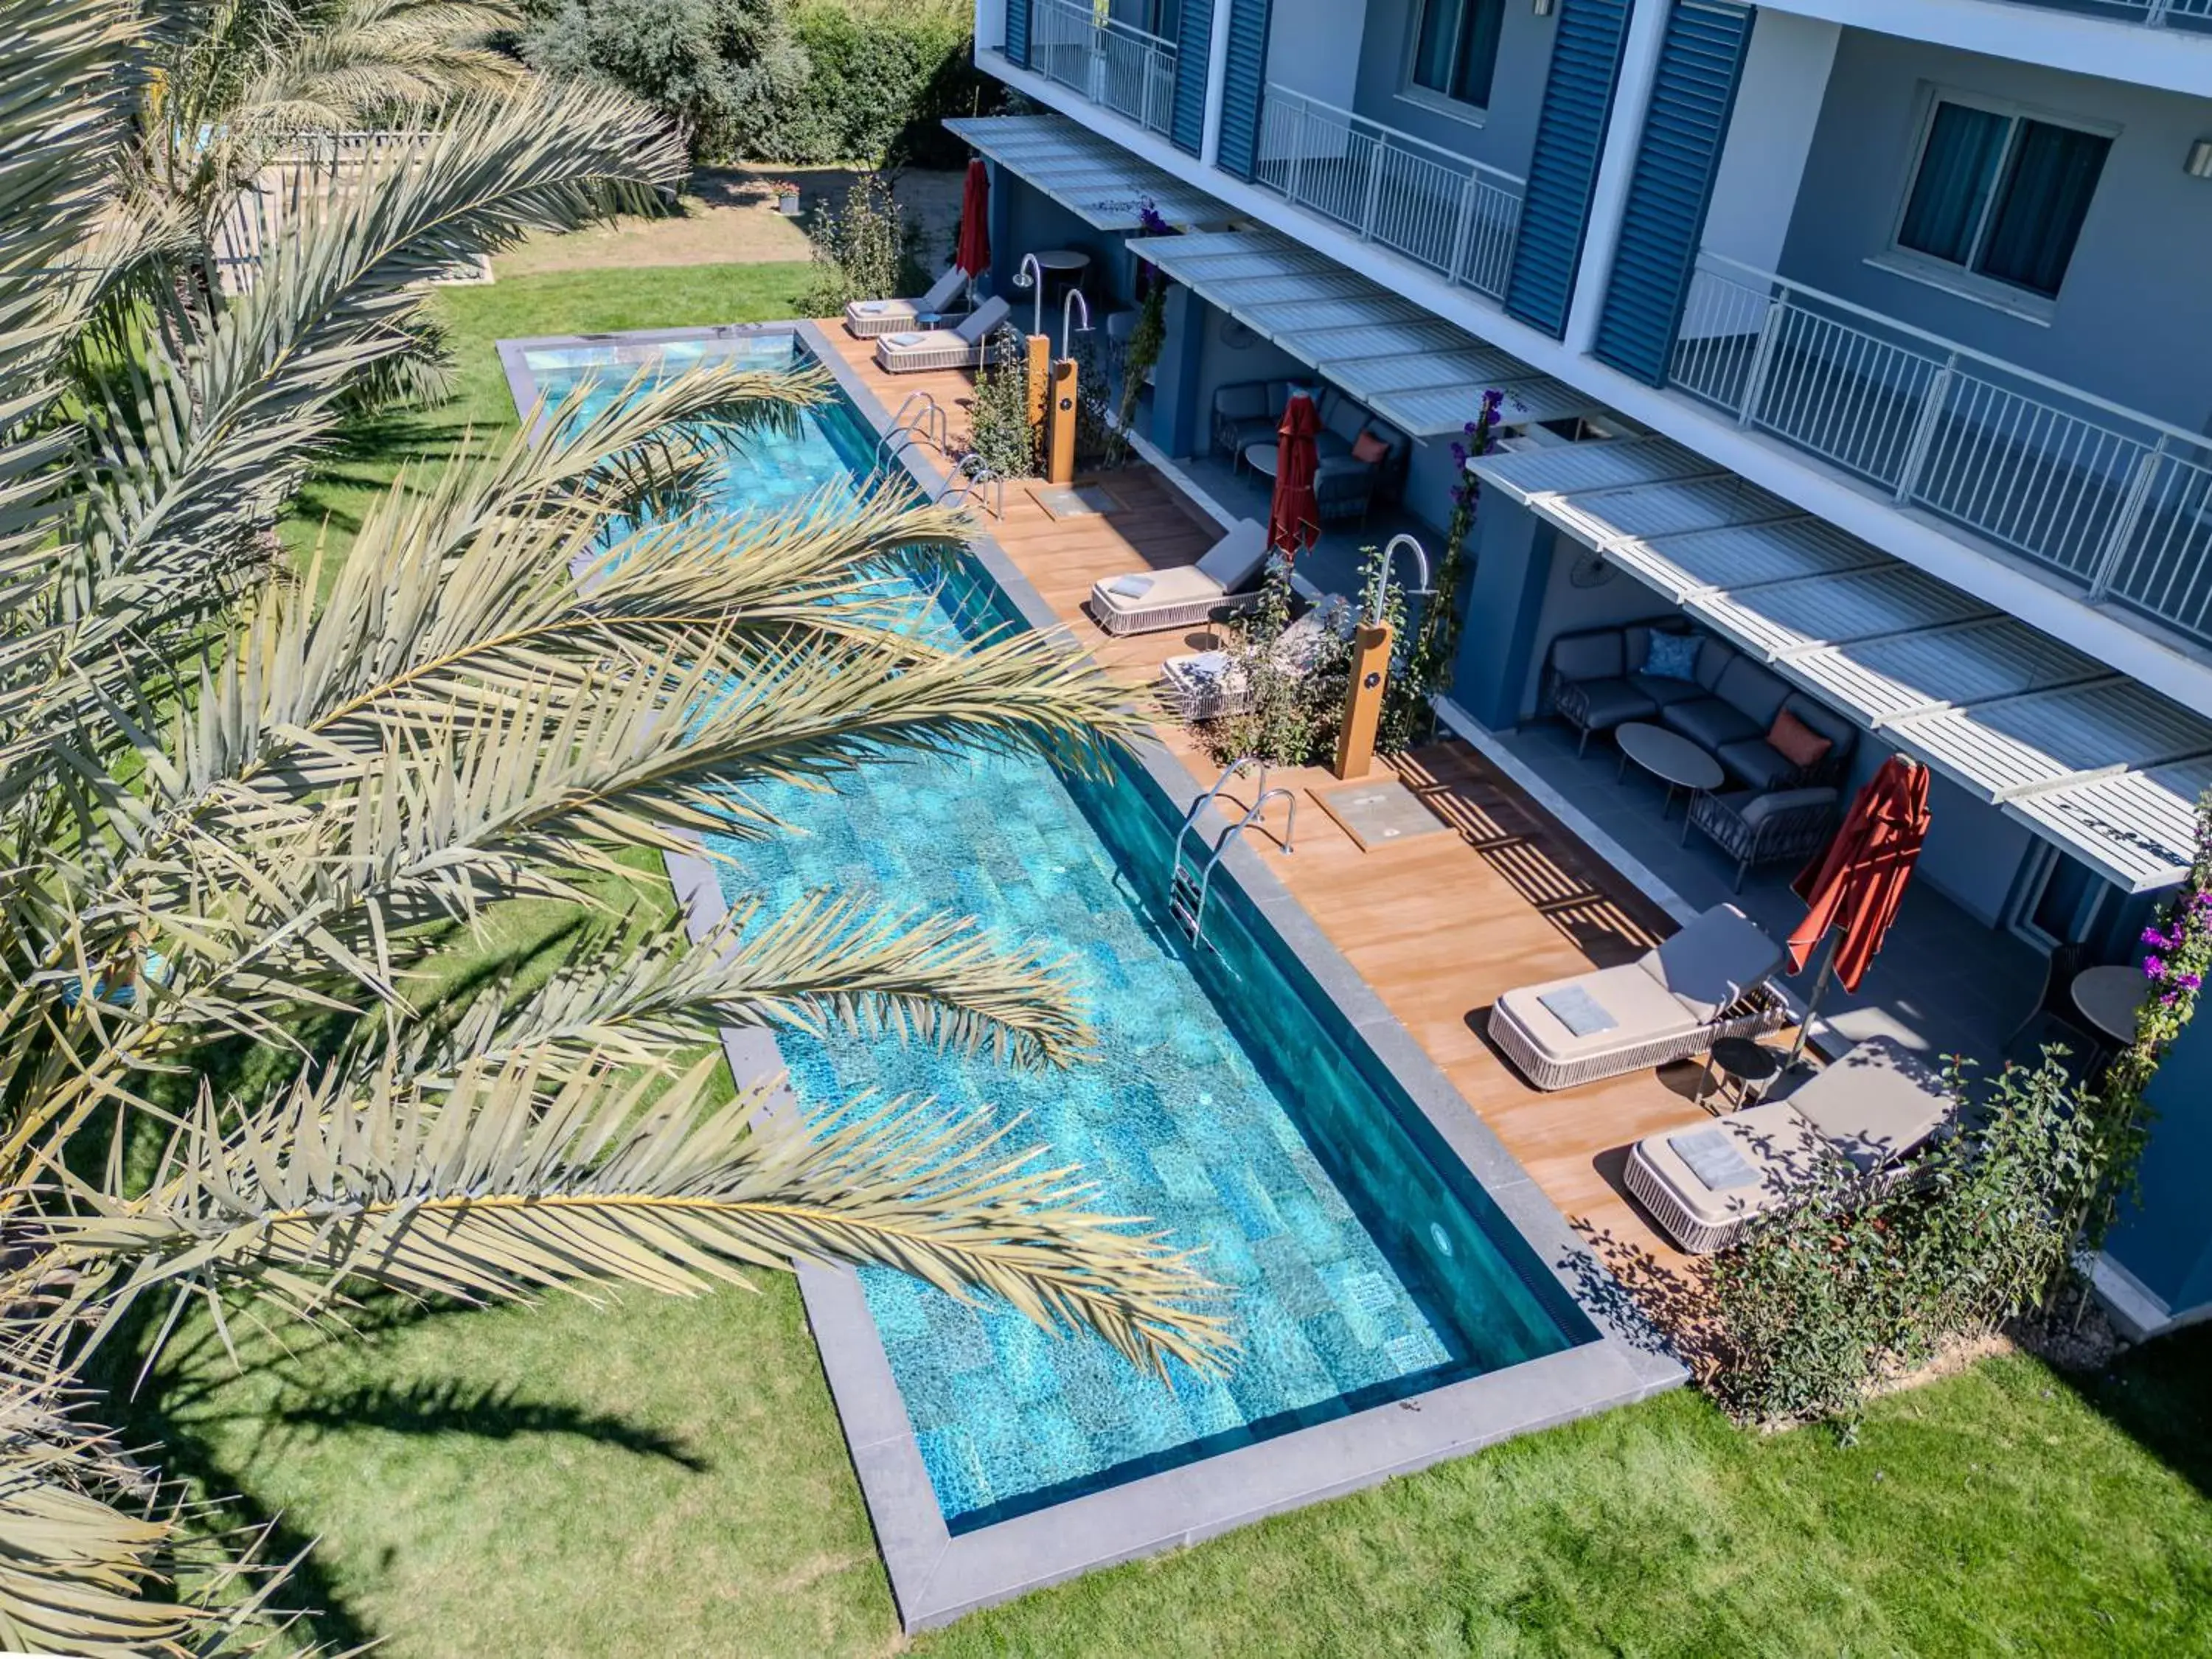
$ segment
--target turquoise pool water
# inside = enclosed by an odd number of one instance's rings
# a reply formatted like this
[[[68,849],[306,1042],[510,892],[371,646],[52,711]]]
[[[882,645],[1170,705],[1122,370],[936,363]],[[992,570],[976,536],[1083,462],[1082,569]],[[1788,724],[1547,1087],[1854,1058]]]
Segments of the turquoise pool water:
[[[1206,1273],[1226,1287],[1242,1351],[1225,1376],[1147,1377],[1095,1338],[1051,1336],[1002,1307],[969,1305],[894,1272],[864,1271],[863,1285],[945,1518],[959,1533],[1150,1472],[1559,1350],[1594,1334],[1234,884],[1216,886],[1206,951],[1190,951],[1162,910],[1175,811],[1133,763],[1103,781],[1070,779],[1041,759],[976,757],[874,765],[827,794],[775,788],[761,798],[801,831],[769,844],[725,842],[724,890],[786,904],[828,887],[980,917],[1009,939],[1046,940],[1074,957],[1099,1042],[1096,1062],[1060,1073],[1023,1073],[979,1058],[860,1037],[782,1038],[796,1094],[810,1111],[831,1110],[861,1091],[922,1095],[1026,1121],[1018,1133],[1083,1166],[1114,1211],[1151,1217],[1203,1252]],[[834,486],[857,489],[873,438],[842,404],[733,458],[714,485],[714,501],[750,510]],[[905,586],[941,629],[1004,625],[1009,615],[980,568],[937,598]],[[552,390],[580,370],[574,357],[531,365]],[[789,343],[746,347],[775,361]]]

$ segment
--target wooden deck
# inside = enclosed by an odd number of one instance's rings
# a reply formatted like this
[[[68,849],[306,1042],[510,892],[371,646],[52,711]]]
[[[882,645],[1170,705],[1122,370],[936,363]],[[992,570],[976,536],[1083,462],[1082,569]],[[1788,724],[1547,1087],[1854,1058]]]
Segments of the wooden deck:
[[[1301,802],[1294,857],[1270,849],[1273,869],[1558,1206],[1632,1284],[1664,1283],[1688,1262],[1651,1228],[1620,1184],[1627,1148],[1644,1134],[1695,1120],[1701,1067],[1684,1065],[1547,1095],[1529,1087],[1489,1043],[1483,1031],[1494,998],[1513,987],[1620,963],[1638,955],[1674,924],[1464,744],[1453,740],[1396,759],[1391,767],[1457,834],[1426,836],[1367,853],[1307,795]],[[1080,605],[1099,575],[1194,562],[1219,533],[1213,522],[1152,468],[1134,465],[1103,481],[1121,508],[1104,516],[1054,521],[1021,485],[1008,483],[1005,517],[989,531],[1047,601],[1106,666],[1137,684],[1152,684],[1164,659],[1210,642],[1179,631],[1113,641],[1085,616]],[[886,374],[876,368],[868,344],[823,326],[892,409],[912,390],[928,390],[951,414],[957,438],[969,382],[964,374]],[[1159,735],[1203,784],[1218,770],[1182,727],[1168,726]],[[1308,792],[1339,782],[1321,769],[1277,769],[1270,781]]]

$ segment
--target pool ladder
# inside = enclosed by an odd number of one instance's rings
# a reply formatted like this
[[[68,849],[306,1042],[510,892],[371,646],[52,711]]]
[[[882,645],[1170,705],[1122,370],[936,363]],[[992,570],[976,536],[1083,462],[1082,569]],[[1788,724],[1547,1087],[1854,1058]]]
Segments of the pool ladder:
[[[1212,874],[1232,842],[1261,818],[1271,800],[1279,797],[1288,803],[1288,817],[1281,846],[1285,855],[1294,849],[1297,799],[1291,788],[1267,785],[1272,765],[1256,757],[1243,755],[1232,762],[1188,811],[1175,842],[1169,896],[1170,913],[1194,945],[1205,945],[1204,921]],[[1258,768],[1260,788],[1249,809],[1208,848],[1198,825],[1201,817],[1231,782],[1246,769]],[[1186,843],[1195,833],[1199,848],[1186,855]]]
[[[879,436],[875,452],[878,466],[893,459],[915,443],[927,443],[941,453],[949,453],[949,428],[947,414],[929,392],[918,390],[909,394],[901,405],[890,428]]]
[[[938,505],[960,506],[972,501],[994,517],[1003,520],[1005,507],[1005,483],[1002,476],[978,454],[970,452],[956,465],[951,477],[935,497]]]

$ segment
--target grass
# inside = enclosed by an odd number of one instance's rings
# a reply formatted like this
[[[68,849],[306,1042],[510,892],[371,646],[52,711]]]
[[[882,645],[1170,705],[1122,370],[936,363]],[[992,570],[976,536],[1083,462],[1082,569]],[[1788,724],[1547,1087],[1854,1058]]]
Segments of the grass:
[[[2212,1653],[2212,1329],[2152,1345],[2094,1378],[2069,1382],[2029,1358],[2003,1358],[1874,1406],[1854,1447],[1817,1430],[1760,1437],[1735,1431],[1702,1399],[1683,1393],[1508,1445],[1181,1552],[1063,1585],[916,1641],[924,1656],[1487,1654]],[[862,1656],[900,1648],[890,1598],[795,1291],[770,1278],[759,1293],[453,1312],[373,1308],[356,1337],[243,1335],[245,1368],[234,1370],[204,1323],[188,1322],[125,1424],[129,1439],[165,1441],[171,1466],[273,1528],[280,1553],[319,1540],[294,1589],[318,1636],[341,1648],[374,1638],[396,1659],[462,1654]],[[514,422],[491,343],[496,337],[788,315],[804,268],[754,266],[544,276],[441,296],[461,346],[461,393],[453,408],[362,435],[316,491],[314,517],[333,535],[399,465]],[[568,946],[575,919],[562,907],[519,904],[440,959],[434,992],[497,971],[541,975]]]

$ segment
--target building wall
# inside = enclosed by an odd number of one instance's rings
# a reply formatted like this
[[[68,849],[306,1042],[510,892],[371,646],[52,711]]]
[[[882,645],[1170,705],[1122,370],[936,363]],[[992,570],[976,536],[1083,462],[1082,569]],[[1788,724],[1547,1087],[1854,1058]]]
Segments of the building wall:
[[[1759,12],[1745,61],[1735,109],[1716,177],[1705,231],[1704,247],[1766,271],[1778,268],[1843,31],[1834,23],[1763,9]]]
[[[2212,133],[2212,103],[1850,29],[1840,43],[1784,254],[1783,275],[2197,431],[2212,410],[2212,182],[2189,178],[2182,165],[2191,143]],[[2047,325],[1867,264],[1889,247],[1919,134],[1922,88],[1930,82],[2119,126],[2068,276]]]
[[[2212,1304],[2212,1206],[2204,1202],[2206,1171],[2212,1169],[2212,1012],[2200,1014],[2170,1048],[2148,1093],[2156,1115],[2140,1170],[2141,1204],[2124,1207],[2106,1245],[2109,1253],[2177,1313]]]
[[[1401,95],[1405,86],[1418,0],[1370,0],[1353,107],[1358,113],[1471,159],[1525,177],[1531,157],[1558,16],[1538,17],[1525,0],[1507,0],[1490,106],[1474,121],[1449,114]]]
[[[1360,5],[1342,0],[1273,0],[1268,37],[1267,80],[1339,107],[1350,107],[1355,96],[1362,58],[1363,13]]]

